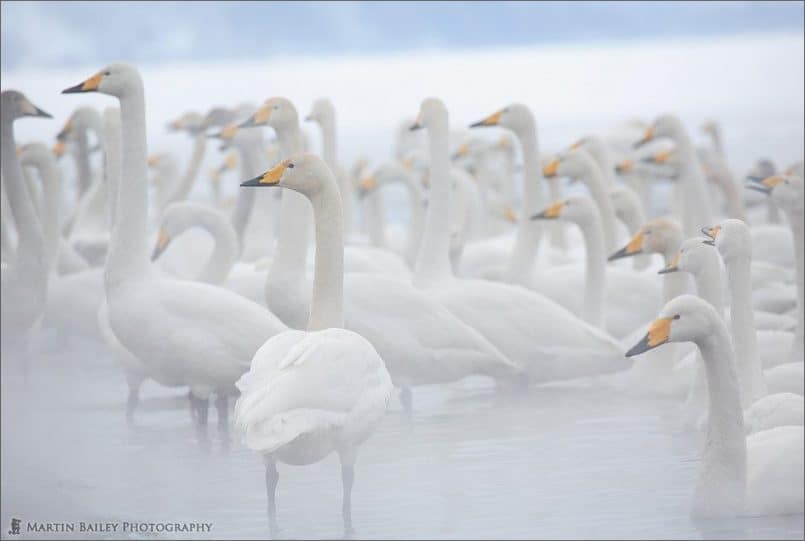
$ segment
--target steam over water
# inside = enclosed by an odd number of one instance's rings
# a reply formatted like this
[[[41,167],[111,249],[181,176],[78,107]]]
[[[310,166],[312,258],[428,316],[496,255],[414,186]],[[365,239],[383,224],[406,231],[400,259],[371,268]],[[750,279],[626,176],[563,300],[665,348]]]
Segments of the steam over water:
[[[701,446],[700,436],[675,428],[677,402],[634,398],[597,383],[550,385],[519,396],[499,394],[489,381],[479,378],[448,386],[415,389],[415,417],[406,419],[395,398],[380,429],[360,448],[353,497],[354,520],[358,538],[803,538],[802,516],[693,522],[688,515]],[[19,370],[19,357],[3,357],[2,400],[2,516],[4,537],[12,516],[23,520],[23,538],[35,536],[24,532],[25,522],[121,522],[213,523],[210,533],[135,534],[105,533],[98,538],[155,537],[267,538],[264,473],[261,459],[235,439],[228,453],[222,449],[211,412],[212,449],[205,453],[197,444],[183,392],[146,382],[136,428],[127,428],[124,419],[126,385],[118,368],[101,352],[86,346],[68,351],[55,336],[35,345],[26,382]],[[342,536],[340,470],[335,454],[320,463],[303,467],[279,465],[278,516],[283,535],[292,538],[334,538]],[[50,538],[87,534],[51,533]]]

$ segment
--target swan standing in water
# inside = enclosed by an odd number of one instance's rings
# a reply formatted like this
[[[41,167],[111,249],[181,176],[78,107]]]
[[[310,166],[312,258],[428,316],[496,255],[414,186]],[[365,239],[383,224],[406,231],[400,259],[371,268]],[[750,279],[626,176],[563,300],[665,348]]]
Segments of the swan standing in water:
[[[250,359],[265,339],[287,329],[275,316],[262,307],[226,290],[205,284],[162,278],[150,264],[147,248],[147,214],[145,100],[143,85],[138,71],[129,64],[110,65],[77,86],[66,89],[63,93],[98,92],[117,97],[120,103],[122,135],[122,176],[116,208],[117,222],[113,229],[105,273],[105,281],[110,325],[120,343],[147,366],[154,366],[152,372],[165,374],[190,386],[195,410],[199,437],[206,441],[208,398],[213,391],[218,394],[217,406],[219,421],[227,416],[227,397],[237,380],[248,368]]]
[[[30,331],[40,320],[45,309],[47,297],[48,267],[48,255],[42,228],[36,215],[33,203],[23,182],[23,175],[17,154],[13,124],[15,120],[26,117],[53,117],[32,104],[22,93],[8,89],[0,94],[0,127],[2,138],[0,142],[2,178],[16,227],[18,239],[14,260],[3,266],[1,299],[3,346],[20,342],[25,346]]]
[[[692,516],[699,518],[732,517],[742,515],[756,516],[786,514],[802,514],[805,509],[805,497],[803,493],[805,458],[804,454],[805,433],[802,426],[783,426],[745,436],[740,391],[735,368],[735,357],[730,338],[723,320],[710,304],[696,296],[682,295],[667,303],[642,340],[627,352],[627,356],[634,356],[668,343],[679,342],[693,342],[699,349],[704,363],[710,407],[708,415],[706,440],[692,505]]]
[[[357,333],[344,329],[343,286],[343,232],[339,190],[332,173],[321,159],[310,153],[290,157],[257,178],[244,182],[241,186],[278,186],[293,190],[307,197],[312,205],[315,219],[316,256],[312,299],[306,331],[292,330],[278,334],[261,346],[254,356],[250,369],[236,384],[241,393],[235,407],[235,422],[243,431],[246,445],[264,456],[269,523],[273,536],[277,529],[275,496],[278,479],[277,462],[300,465],[318,462],[334,451],[338,453],[342,468],[344,529],[348,535],[352,531],[351,497],[357,448],[375,429],[384,416],[392,389],[391,379],[381,358],[369,342]]]

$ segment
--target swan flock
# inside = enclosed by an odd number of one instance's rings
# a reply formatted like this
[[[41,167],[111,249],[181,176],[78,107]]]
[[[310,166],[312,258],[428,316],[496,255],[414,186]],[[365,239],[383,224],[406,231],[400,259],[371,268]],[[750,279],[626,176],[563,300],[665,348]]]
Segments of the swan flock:
[[[263,458],[269,532],[280,533],[279,465],[309,465],[337,454],[341,469],[344,534],[353,533],[352,498],[360,448],[393,409],[413,424],[417,386],[450,385],[475,375],[490,380],[496,394],[540,393],[545,384],[591,384],[622,394],[654,395],[677,401],[683,430],[702,432],[705,442],[689,507],[694,518],[803,514],[803,353],[805,257],[803,161],[778,167],[763,158],[740,178],[731,172],[716,121],[702,126],[703,145],[675,114],[660,114],[648,124],[629,123],[602,134],[587,133],[554,154],[540,149],[536,118],[527,104],[513,103],[477,115],[457,131],[442,100],[427,97],[400,126],[392,154],[347,165],[338,155],[338,109],[328,98],[318,99],[305,114],[287,97],[273,96],[263,103],[185,112],[165,121],[169,131],[188,140],[187,163],[170,153],[148,153],[145,88],[137,67],[116,62],[61,92],[67,94],[101,93],[115,99],[77,107],[50,141],[16,141],[15,122],[52,118],[17,90],[2,91],[2,338],[4,374],[34,386],[32,346],[44,332],[55,331],[68,349],[74,340],[96,343],[121,371],[129,390],[120,419],[133,427],[153,414],[138,407],[143,381],[182,390],[199,447],[234,438]],[[407,221],[395,222],[386,211],[392,186],[400,187]],[[217,411],[217,437],[208,432],[210,401]],[[321,144],[309,142],[301,122],[314,124]],[[239,180],[235,196],[227,198],[224,188],[230,178]],[[208,173],[201,166],[206,158],[220,164]]]

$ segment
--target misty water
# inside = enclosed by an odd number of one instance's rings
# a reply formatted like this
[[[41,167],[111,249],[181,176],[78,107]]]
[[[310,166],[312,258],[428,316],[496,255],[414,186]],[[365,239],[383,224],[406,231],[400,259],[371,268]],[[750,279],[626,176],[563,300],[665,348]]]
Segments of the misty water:
[[[535,387],[524,394],[503,394],[485,379],[477,378],[450,385],[414,389],[414,417],[405,417],[395,396],[380,429],[360,448],[352,501],[356,536],[370,538],[803,538],[803,516],[693,522],[688,513],[701,447],[701,435],[676,427],[677,400],[638,398],[593,381]],[[263,465],[261,458],[241,445],[234,431],[229,451],[220,443],[213,407],[210,414],[211,448],[206,451],[198,445],[187,407],[186,391],[145,383],[135,427],[127,427],[124,418],[126,386],[121,372],[99,347],[68,345],[47,331],[32,347],[27,375],[20,370],[20,357],[4,356],[2,386],[2,536],[13,516],[28,522],[87,521],[212,522],[211,538],[267,538]],[[336,538],[342,536],[340,467],[335,454],[315,465],[302,467],[279,465],[278,514],[282,536],[292,538]],[[136,537],[191,537],[177,533]],[[111,533],[99,537],[118,538],[124,535]],[[35,537],[25,532],[16,538]]]

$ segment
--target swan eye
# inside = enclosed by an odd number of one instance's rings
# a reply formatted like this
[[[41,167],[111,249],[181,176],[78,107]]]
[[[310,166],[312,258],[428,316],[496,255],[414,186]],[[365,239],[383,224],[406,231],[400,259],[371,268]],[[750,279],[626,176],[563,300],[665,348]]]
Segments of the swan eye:
[[[103,75],[105,76],[109,76],[111,75],[110,71],[105,71]]]
[[[674,320],[678,320],[682,317],[678,314],[677,314],[675,315],[674,315],[672,319]]]
[[[287,166],[287,168],[291,169],[295,167],[296,166],[292,163],[289,163]]]

